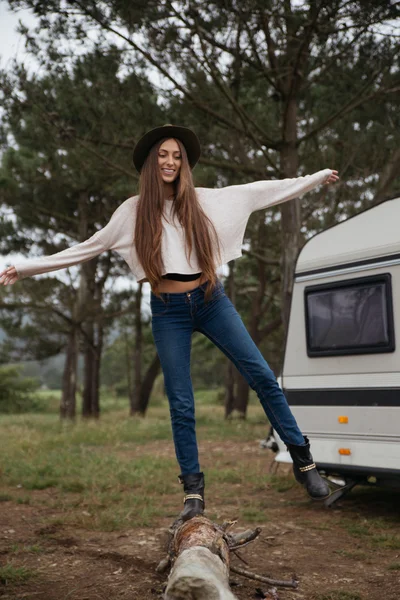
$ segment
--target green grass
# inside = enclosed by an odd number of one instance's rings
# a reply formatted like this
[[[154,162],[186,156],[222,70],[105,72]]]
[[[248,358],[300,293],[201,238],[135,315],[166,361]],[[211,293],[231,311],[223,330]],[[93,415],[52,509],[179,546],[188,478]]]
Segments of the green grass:
[[[336,590],[324,593],[319,593],[315,596],[315,600],[362,600],[362,596],[356,592],[351,592]]]
[[[154,519],[174,513],[181,500],[182,489],[177,483],[178,466],[174,457],[169,411],[166,405],[151,406],[145,418],[128,417],[128,400],[122,411],[120,402],[112,398],[102,398],[101,406],[114,406],[97,421],[77,420],[75,424],[60,422],[58,415],[48,412],[41,414],[3,415],[0,419],[2,482],[1,499],[18,503],[45,506],[52,510],[61,522],[92,529],[107,531],[122,529],[129,527],[154,525]],[[201,448],[202,440],[226,440],[256,443],[267,432],[267,423],[260,406],[249,406],[249,420],[224,421],[223,407],[211,404],[218,391],[212,390],[196,394],[197,433]],[[258,472],[243,464],[228,467],[223,454],[207,472],[207,485],[222,489],[230,496],[237,486],[260,485]],[[157,453],[158,443],[165,441],[170,445],[170,458]],[[52,399],[55,392],[45,392]],[[155,451],[145,449],[149,443]],[[240,516],[246,515],[242,506]]]
[[[16,555],[25,554],[38,554],[45,553],[46,551],[40,544],[28,545],[13,544],[11,547],[10,551],[11,553]]]
[[[24,583],[36,575],[35,571],[28,569],[24,567],[16,567],[11,564],[7,564],[7,565],[0,567],[0,584],[4,585],[8,585],[19,584]]]
[[[266,475],[266,479],[270,487],[279,493],[283,493],[293,488],[297,484],[292,474],[287,475]]]
[[[347,524],[343,524],[343,525],[347,531],[347,532],[356,537],[362,537],[367,536],[365,537],[371,536],[371,526],[367,523],[360,523],[348,522]]]
[[[371,538],[371,542],[373,547],[393,549],[394,550],[400,550],[400,536],[393,534],[374,534]]]
[[[400,550],[400,535],[392,533],[388,533],[388,530],[392,530],[394,526],[394,521],[386,518],[378,517],[380,518],[371,518],[360,521],[341,520],[341,526],[352,536],[362,539],[364,544],[373,549],[374,548]]]
[[[178,467],[174,455],[169,412],[165,399],[161,398],[149,410],[145,418],[128,417],[128,400],[106,396],[101,398],[101,407],[107,407],[98,421],[77,420],[75,424],[61,422],[57,413],[5,415],[0,416],[0,462],[1,476],[0,501],[44,507],[54,516],[42,525],[67,524],[92,530],[112,531],[141,526],[156,526],[158,518],[173,518],[181,505],[182,489],[177,482]],[[309,509],[309,500],[302,494],[292,498],[285,493],[296,485],[292,474],[267,475],[266,469],[260,475],[260,461],[232,460],[226,445],[222,446],[222,442],[230,441],[229,448],[240,442],[254,445],[266,434],[268,425],[261,407],[254,403],[249,406],[247,420],[233,419],[226,422],[222,406],[217,403],[218,390],[196,391],[197,433],[200,447],[211,441],[215,450],[212,465],[207,467],[207,495],[218,498],[242,522],[264,522],[277,500],[275,492],[281,493],[280,506]],[[393,533],[393,519],[380,517],[375,519],[340,519],[340,525],[352,536],[357,537],[370,548],[399,549],[399,537]],[[314,523],[312,529],[326,529],[326,525]],[[55,392],[46,392],[47,400],[54,397]],[[271,457],[265,452],[266,462]]]
[[[9,494],[5,493],[6,494],[0,493],[0,502],[4,502],[12,500],[13,497]]]
[[[264,509],[255,507],[251,507],[242,509],[240,512],[241,517],[247,521],[251,523],[264,523],[270,521],[270,517],[268,515],[268,511]]]

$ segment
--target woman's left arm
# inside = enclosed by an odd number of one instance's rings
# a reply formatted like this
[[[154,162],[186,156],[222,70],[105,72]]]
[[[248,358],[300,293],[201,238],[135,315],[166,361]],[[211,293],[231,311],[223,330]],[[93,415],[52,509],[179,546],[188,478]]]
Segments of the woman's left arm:
[[[273,180],[257,181],[252,183],[224,188],[224,191],[230,191],[231,197],[238,195],[243,203],[245,203],[249,214],[257,210],[265,209],[300,196],[321,184],[330,184],[336,182],[339,178],[336,170],[328,169],[324,169],[313,174],[300,177],[283,179],[284,180]]]

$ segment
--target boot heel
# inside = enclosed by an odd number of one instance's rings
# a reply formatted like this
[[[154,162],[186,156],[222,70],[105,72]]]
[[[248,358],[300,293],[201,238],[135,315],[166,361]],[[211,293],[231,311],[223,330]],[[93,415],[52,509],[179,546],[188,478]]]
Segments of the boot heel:
[[[301,446],[297,445],[287,445],[288,449],[293,461],[293,469],[294,475],[297,481],[304,486],[311,498],[317,500],[323,500],[329,497],[330,493],[330,489],[328,485],[319,474],[310,451],[310,446],[308,438],[304,436],[305,445]]]

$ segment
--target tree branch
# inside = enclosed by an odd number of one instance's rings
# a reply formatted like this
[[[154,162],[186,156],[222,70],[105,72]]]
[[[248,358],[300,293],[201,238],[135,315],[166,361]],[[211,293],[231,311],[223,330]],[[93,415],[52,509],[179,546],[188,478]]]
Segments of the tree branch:
[[[87,151],[95,156],[100,160],[115,170],[120,172],[127,176],[136,180],[139,180],[139,176],[133,171],[129,171],[122,167],[114,163],[109,159],[92,148],[77,138],[75,138],[78,145],[79,145]]]
[[[278,260],[272,259],[268,259],[257,253],[252,250],[242,249],[242,253],[254,258],[255,258],[260,261],[264,264],[270,266],[280,266],[280,261]]]
[[[84,14],[86,16],[98,23],[102,28],[116,35],[125,41],[137,51],[167,79],[174,85],[177,90],[181,92],[184,96],[190,100],[192,104],[202,111],[211,116],[221,123],[243,135],[247,133],[244,131],[229,119],[220,114],[205,104],[198,101],[196,97],[186,89],[165,69],[161,65],[158,61],[154,59],[150,53],[145,50],[130,38],[126,36],[114,28],[108,25],[99,17],[93,14],[78,0],[69,0],[74,4],[80,7]]]
[[[240,575],[244,577],[279,587],[297,588],[298,584],[297,580],[292,579],[292,581],[282,580],[278,580],[258,575],[249,571],[230,565],[230,569],[231,571]]]
[[[327,127],[340,117],[350,112],[362,104],[382,94],[393,93],[400,90],[400,86],[392,88],[380,89],[367,96],[363,96],[363,94],[373,83],[381,71],[379,70],[375,70],[373,75],[370,79],[357,94],[356,94],[334,114],[312,130],[312,131],[299,138],[296,144],[298,146],[303,142],[314,136]]]
[[[280,315],[279,317],[276,318],[259,330],[260,340],[267,336],[280,327],[282,323],[282,319]]]
[[[209,73],[215,83],[231,105],[233,109],[239,117],[242,122],[243,127],[247,134],[252,140],[255,145],[262,151],[265,158],[276,171],[277,167],[271,160],[268,154],[263,148],[261,143],[247,127],[247,123],[250,123],[258,132],[262,136],[263,140],[270,140],[265,145],[272,149],[277,149],[277,144],[268,138],[266,134],[243,109],[234,98],[226,87],[226,86],[220,79],[213,65],[206,56],[206,52],[204,48],[203,41],[198,33],[199,40],[202,50],[204,58],[209,70]]]

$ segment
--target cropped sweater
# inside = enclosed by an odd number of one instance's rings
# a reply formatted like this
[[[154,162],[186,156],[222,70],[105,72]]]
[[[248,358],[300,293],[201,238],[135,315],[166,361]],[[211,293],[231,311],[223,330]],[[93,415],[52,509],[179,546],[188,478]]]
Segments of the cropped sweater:
[[[203,188],[196,188],[197,196],[204,211],[214,225],[217,233],[221,251],[221,260],[217,267],[241,256],[242,243],[248,219],[251,213],[258,210],[266,209],[299,196],[325,182],[331,173],[332,169],[325,169],[310,175],[280,180],[268,180],[213,189]],[[146,275],[138,259],[134,244],[135,219],[138,196],[133,196],[124,201],[115,211],[107,225],[85,241],[74,245],[53,255],[30,259],[15,265],[19,279],[68,267],[90,260],[105,251],[114,250],[126,261],[130,270],[138,281],[145,279]],[[162,243],[162,259],[164,267],[162,274],[172,273],[193,274],[201,271],[194,248],[188,262],[185,251],[185,239],[184,230],[176,218],[172,219],[172,209],[173,201],[166,200],[162,223],[163,228]]]

